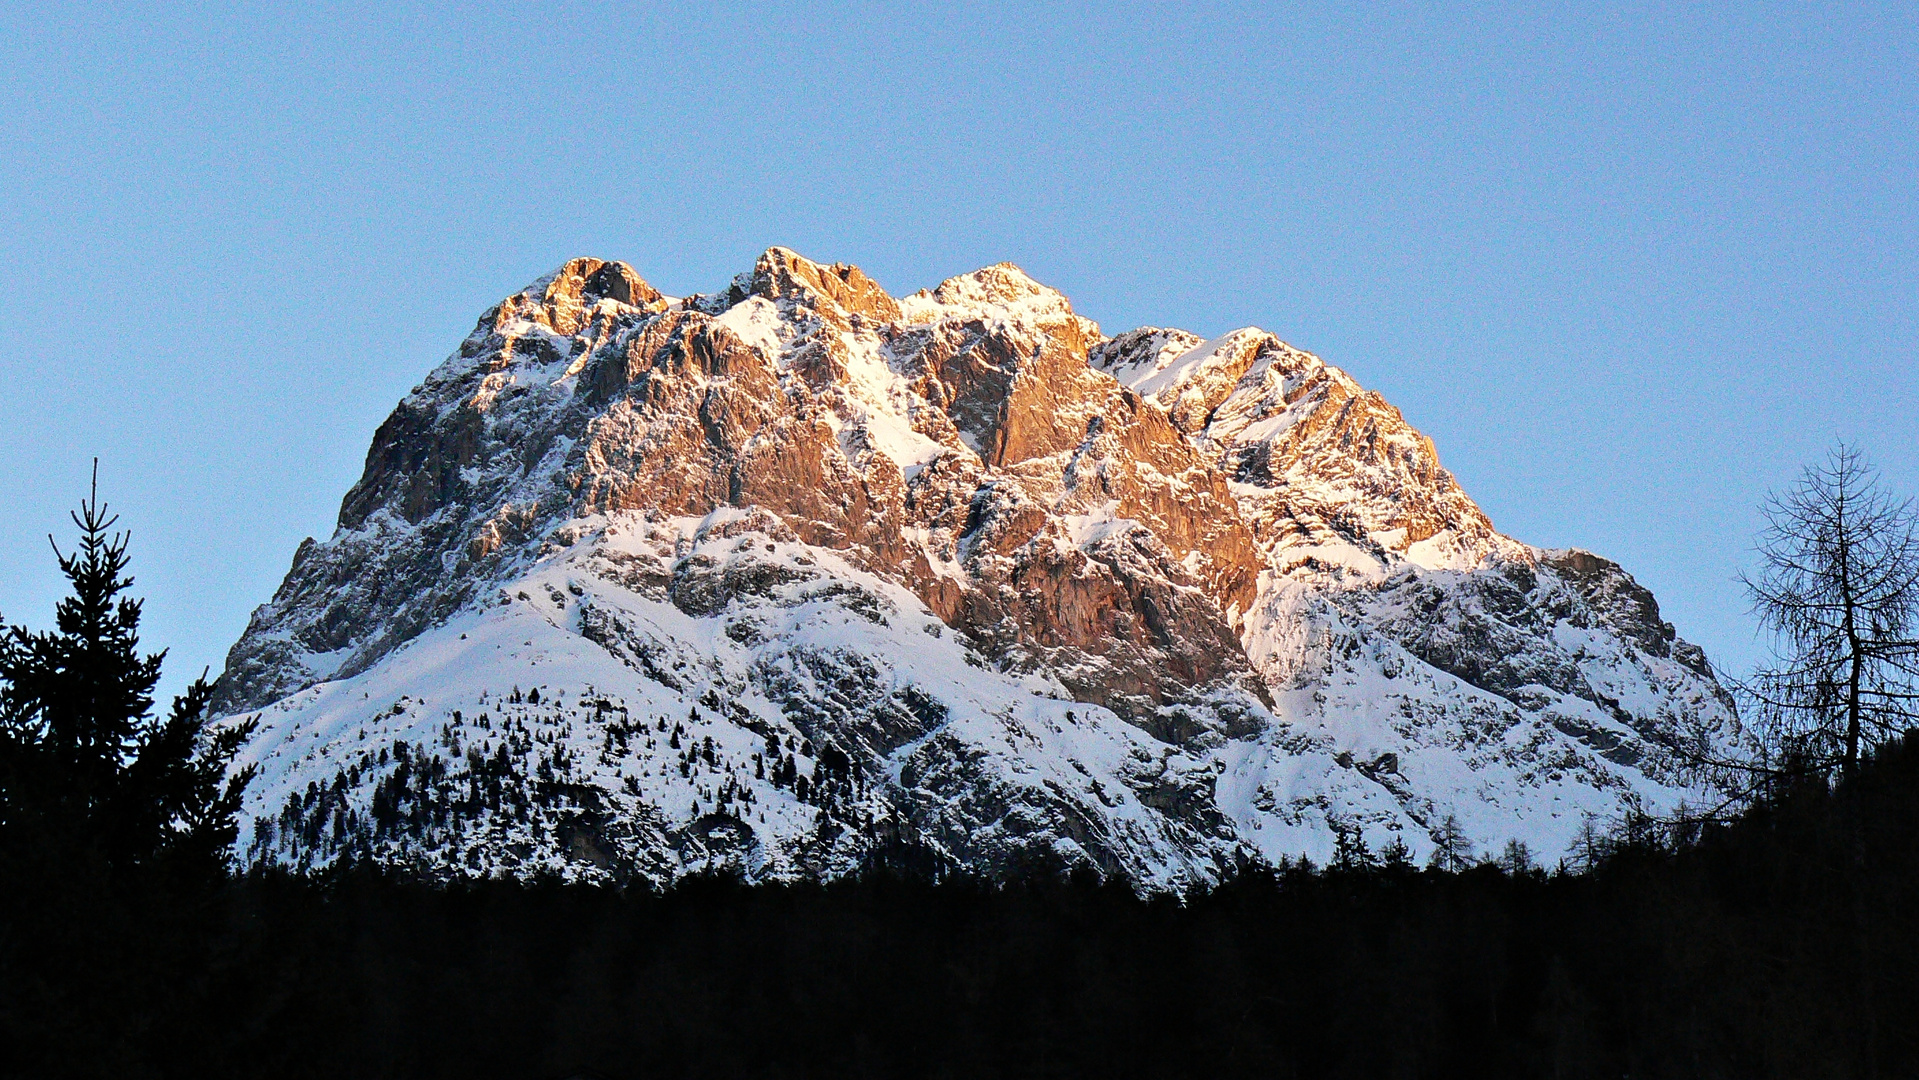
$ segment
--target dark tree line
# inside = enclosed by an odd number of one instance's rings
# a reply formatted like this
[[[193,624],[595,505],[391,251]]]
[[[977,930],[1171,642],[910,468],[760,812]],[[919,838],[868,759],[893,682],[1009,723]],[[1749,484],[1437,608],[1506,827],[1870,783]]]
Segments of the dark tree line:
[[[1335,864],[1250,871],[1186,900],[1138,896],[1121,884],[1042,870],[1010,885],[964,880],[932,852],[895,841],[860,876],[826,885],[746,885],[716,877],[689,881],[663,893],[498,880],[439,887],[358,867],[319,877],[257,870],[236,880],[225,873],[242,773],[228,774],[243,732],[208,729],[201,681],[159,718],[151,713],[161,657],[140,655],[124,538],[94,498],[75,517],[82,540],[58,561],[72,588],[49,633],[8,626],[0,643],[0,1076],[707,1076],[1882,1077],[1919,1075],[1919,734],[1901,728],[1912,614],[1901,598],[1913,519],[1843,453],[1779,505],[1806,511],[1777,531],[1755,589],[1783,659],[1748,688],[1774,748],[1740,813],[1666,822],[1637,818],[1584,839],[1577,873],[1541,871],[1522,848],[1476,862],[1461,838],[1430,868],[1343,835]],[[410,777],[373,811],[389,829],[440,808],[430,776]],[[281,828],[336,828],[339,808],[317,784]]]
[[[724,879],[692,879],[664,893],[490,880],[439,888],[358,870],[323,880],[263,873],[229,884],[195,918],[143,918],[93,929],[86,967],[55,970],[53,981],[140,985],[154,994],[11,999],[8,1060],[18,1075],[699,1077],[916,1076],[1736,1077],[1903,1076],[1919,1073],[1919,958],[1912,918],[1919,901],[1919,743],[1896,739],[1864,759],[1851,781],[1781,786],[1735,823],[1676,830],[1645,822],[1602,843],[1592,870],[1574,875],[1480,864],[1458,873],[1356,855],[1343,866],[1249,873],[1182,903],[1084,877],[1042,876],[1007,886],[878,872],[826,885],[743,885]],[[1854,896],[1864,896],[1874,994],[1861,1006],[1852,946]],[[1851,818],[1866,819],[1873,856],[1863,872],[1842,854]]]

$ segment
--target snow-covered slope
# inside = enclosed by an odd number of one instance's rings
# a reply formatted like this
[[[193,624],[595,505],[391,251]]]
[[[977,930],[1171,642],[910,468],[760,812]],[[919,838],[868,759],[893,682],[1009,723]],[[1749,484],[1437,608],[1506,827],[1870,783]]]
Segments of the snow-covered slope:
[[[1108,340],[1056,293],[1003,263],[896,300],[857,270],[771,249],[723,295],[665,298],[621,264],[579,259],[502,303],[382,424],[332,539],[302,544],[284,584],[233,649],[221,687],[223,711],[260,720],[246,758],[262,767],[248,798],[247,857],[311,866],[364,857],[442,875],[512,873],[656,881],[723,865],[755,878],[833,875],[879,861],[1011,875],[1029,868],[1084,864],[1153,888],[1185,888],[1249,862],[1331,854],[1340,833],[1424,855],[1449,815],[1483,848],[1516,838],[1551,858],[1588,817],[1706,797],[1666,747],[1737,742],[1736,724],[1699,651],[1675,638],[1650,595],[1614,564],[1582,551],[1540,551],[1498,534],[1396,410],[1342,372],[1255,329],[1214,339],[1149,327]]]

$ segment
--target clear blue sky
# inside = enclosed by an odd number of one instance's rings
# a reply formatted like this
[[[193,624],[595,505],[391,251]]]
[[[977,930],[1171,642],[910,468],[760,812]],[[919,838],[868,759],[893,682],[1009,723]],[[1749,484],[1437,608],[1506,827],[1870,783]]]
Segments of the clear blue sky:
[[[1681,632],[1736,667],[1754,658],[1753,632],[1732,575],[1748,561],[1757,501],[1837,436],[1858,440],[1904,491],[1919,491],[1919,5],[1525,5],[1061,7],[780,5],[743,13],[654,4],[659,13],[525,2],[509,5],[38,6],[13,10],[0,43],[0,297],[9,331],[0,366],[0,616],[43,625],[58,589],[44,534],[60,533],[97,454],[106,496],[132,527],[150,642],[173,650],[172,678],[220,663],[252,607],[270,597],[302,536],[327,534],[377,423],[493,302],[575,254],[623,259],[671,294],[719,288],[770,244],[861,265],[896,293],[1003,259],[1062,289],[1110,333],[1150,322],[1210,334],[1253,323],[1324,356],[1397,403],[1504,531],[1538,545],[1579,545],[1618,559],[1654,589]]]

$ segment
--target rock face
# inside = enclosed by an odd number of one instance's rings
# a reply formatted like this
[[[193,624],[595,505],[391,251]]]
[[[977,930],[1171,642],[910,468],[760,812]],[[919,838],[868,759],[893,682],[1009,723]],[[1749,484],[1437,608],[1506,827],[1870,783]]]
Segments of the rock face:
[[[1516,838],[1551,857],[1588,817],[1706,797],[1677,765],[1675,742],[1726,747],[1739,733],[1699,650],[1676,639],[1650,595],[1614,564],[1582,551],[1541,551],[1500,535],[1396,410],[1343,373],[1257,329],[1214,339],[1150,327],[1108,339],[1059,294],[1003,263],[896,300],[860,271],[773,248],[720,295],[665,298],[623,264],[579,259],[497,306],[380,428],[331,540],[301,544],[285,582],[230,652],[219,707],[261,721],[247,758],[263,768],[249,795],[248,857],[311,866],[360,857],[443,875],[513,873],[659,882],[719,866],[756,878],[830,875],[897,860],[1003,876],[1034,867],[1089,866],[1151,888],[1187,888],[1250,862],[1330,854],[1339,834],[1424,855],[1448,814],[1484,846]]]

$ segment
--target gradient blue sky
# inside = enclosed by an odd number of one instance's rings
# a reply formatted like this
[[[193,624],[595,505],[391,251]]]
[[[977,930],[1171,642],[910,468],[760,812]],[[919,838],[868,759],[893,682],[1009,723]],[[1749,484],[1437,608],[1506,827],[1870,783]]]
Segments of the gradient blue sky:
[[[1112,333],[1146,323],[1210,333],[1258,324],[1344,368],[1399,406],[1504,531],[1538,545],[1586,547],[1619,560],[1654,590],[1680,631],[1735,668],[1757,655],[1735,572],[1748,562],[1757,502],[1838,436],[1859,441],[1900,490],[1919,491],[1919,136],[1919,5],[1845,5],[1165,6],[785,5],[736,11],[679,6],[657,10],[528,4],[221,7],[54,4],[13,10],[0,43],[0,300],[11,328],[0,364],[0,616],[44,625],[59,587],[46,546],[100,456],[104,494],[132,528],[150,643],[173,650],[169,684],[221,660],[254,606],[270,597],[302,536],[327,534],[379,420],[502,297],[575,254],[626,260],[670,294],[717,289],[773,243],[860,265],[898,294],[998,260],[1014,260]]]

